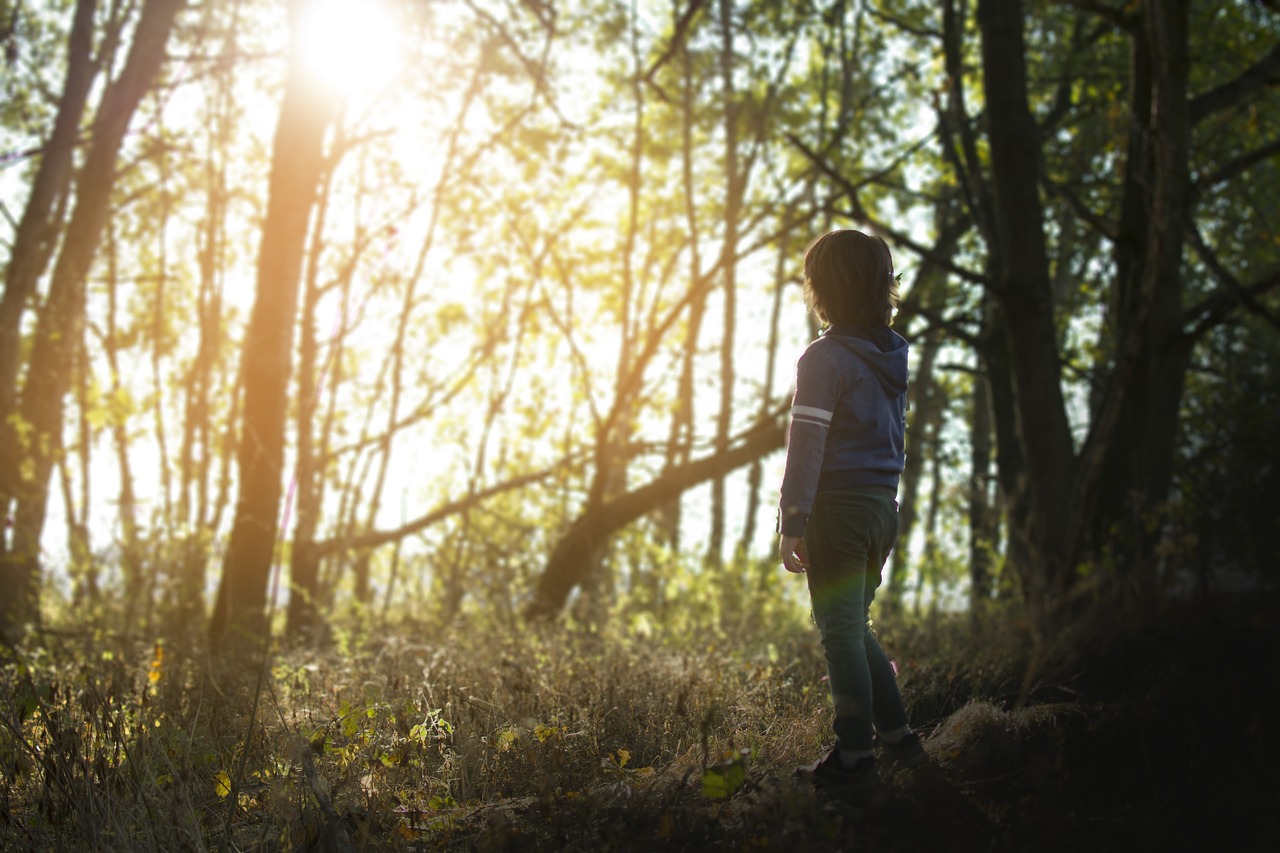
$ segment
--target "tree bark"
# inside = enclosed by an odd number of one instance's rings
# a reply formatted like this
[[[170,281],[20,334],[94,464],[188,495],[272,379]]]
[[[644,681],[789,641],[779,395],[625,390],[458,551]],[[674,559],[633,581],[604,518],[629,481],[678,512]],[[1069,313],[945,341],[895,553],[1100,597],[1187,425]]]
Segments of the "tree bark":
[[[941,330],[930,329],[924,336],[923,344],[918,338],[912,341],[919,356],[910,387],[906,459],[900,483],[900,531],[884,580],[883,609],[892,610],[896,582],[908,565],[911,541],[918,513],[919,486],[930,447],[937,439],[946,402],[935,379],[934,366],[943,340]],[[943,308],[946,300],[946,270],[934,263],[924,261],[910,289],[911,303],[926,315],[932,316]],[[958,217],[954,198],[944,198],[935,208],[938,236],[932,249],[934,257],[949,258],[954,254],[958,241],[968,227],[967,216]],[[910,322],[908,306],[902,305],[898,317]]]
[[[48,297],[37,323],[31,359],[20,402],[21,438],[13,444],[18,453],[4,458],[0,486],[6,489],[5,499],[16,498],[12,544],[2,567],[0,588],[7,592],[4,606],[0,608],[0,631],[12,634],[22,623],[38,620],[39,556],[54,457],[63,425],[63,402],[69,387],[71,364],[84,322],[86,280],[106,223],[116,176],[116,163],[125,132],[143,96],[151,88],[165,57],[165,45],[184,0],[149,0],[143,8],[123,71],[105,90],[93,124],[92,142],[76,184],[76,201],[52,275]]]
[[[892,608],[898,582],[909,565],[911,543],[919,516],[920,486],[927,462],[938,442],[945,400],[944,393],[935,380],[934,367],[942,340],[937,332],[928,333],[919,348],[919,358],[911,382],[908,438],[909,444],[900,485],[900,530],[884,580],[885,593],[880,606]]]
[[[1182,328],[1182,257],[1190,205],[1189,157],[1191,110],[1188,94],[1188,3],[1183,0],[1143,4],[1142,24],[1132,31],[1131,128],[1123,182],[1123,201],[1115,251],[1116,271],[1112,313],[1117,347],[1115,363],[1082,455],[1083,469],[1077,491],[1082,514],[1077,549],[1085,558],[1107,548],[1112,562],[1123,573],[1148,576],[1141,583],[1150,584],[1148,555],[1158,526],[1151,523],[1171,483],[1177,423],[1190,347]]]
[[[685,330],[680,373],[669,435],[665,465],[669,467],[688,462],[693,439],[695,406],[694,393],[695,362],[708,296],[703,292],[693,301]],[[686,40],[682,39],[680,45],[682,83],[681,96],[681,183],[689,248],[689,282],[697,282],[702,278],[700,241],[700,232],[697,215],[697,193],[694,176],[694,150],[693,135],[695,120],[694,64]],[[657,511],[657,522],[670,548],[678,551],[680,542],[681,504],[678,498]],[[660,601],[660,591],[655,583],[652,590],[653,601]],[[672,14],[680,15],[678,0]]]
[[[213,464],[218,451],[212,404],[216,393],[216,370],[223,350],[221,283],[225,261],[228,188],[227,171],[234,107],[230,68],[220,67],[215,73],[207,104],[207,132],[204,165],[205,211],[198,239],[199,287],[197,301],[198,345],[184,376],[184,405],[178,467],[180,480],[177,516],[184,529],[181,544],[181,561],[175,592],[178,621],[187,631],[203,629],[206,570],[216,515],[221,512],[221,505],[215,508],[211,493]],[[231,4],[231,19],[227,22],[221,50],[227,55],[235,55],[239,25],[238,4]]]
[[[317,308],[321,294],[317,276],[322,231],[328,199],[331,170],[327,170],[315,220],[303,296],[298,353],[298,370],[296,415],[295,524],[289,570],[290,596],[286,619],[286,632],[292,637],[300,637],[318,626],[319,614],[317,608],[319,559],[314,547],[323,495],[323,469],[316,447],[316,411],[319,401],[319,387],[323,380],[322,369],[318,363]]]
[[[284,434],[291,365],[291,355],[301,267],[308,225],[324,163],[323,141],[333,108],[332,97],[309,81],[301,67],[296,39],[274,139],[268,204],[257,265],[257,293],[247,329],[243,352],[244,416],[237,457],[239,484],[235,515],[210,628],[211,641],[217,648],[235,632],[258,637],[266,630],[267,587],[279,525],[284,475]],[[302,3],[296,0],[290,4],[291,15],[296,15]]]
[[[990,147],[995,240],[992,255],[995,293],[1000,304],[1013,397],[1014,428],[1023,463],[1015,488],[1025,492],[1025,513],[1013,519],[1035,568],[1027,571],[1029,603],[1040,607],[1068,581],[1067,519],[1074,455],[1060,382],[1060,366],[1041,201],[1038,194],[1040,135],[1027,101],[1027,78],[1022,8],[1019,0],[980,0],[978,7]]]
[[[138,503],[135,490],[129,431],[129,413],[122,405],[127,395],[121,383],[122,369],[119,362],[120,338],[117,327],[119,300],[121,285],[119,280],[117,242],[114,228],[108,223],[106,253],[108,306],[105,331],[102,346],[110,376],[109,429],[115,449],[119,487],[117,499],[119,526],[120,567],[122,574],[126,624],[130,619],[143,585],[143,556],[141,551],[138,518]]]
[[[976,615],[981,613],[982,603],[990,598],[992,587],[991,573],[996,544],[995,512],[992,505],[990,483],[990,464],[992,452],[992,425],[989,383],[984,375],[974,375],[971,394],[970,465],[968,491],[969,523],[969,549],[970,611]]]
[[[99,595],[97,567],[93,554],[88,518],[92,504],[91,487],[93,438],[89,420],[91,371],[86,340],[82,337],[76,355],[75,379],[78,414],[78,438],[75,450],[79,456],[80,492],[78,506],[73,493],[70,453],[61,453],[58,464],[67,522],[67,544],[70,561],[68,569],[73,584],[72,603],[81,605],[97,603]]]
[[[56,199],[65,194],[72,179],[73,156],[89,92],[98,67],[92,58],[93,27],[97,0],[77,0],[68,45],[67,70],[52,133],[45,143],[29,196],[17,227],[5,272],[3,299],[0,304],[0,458],[6,459],[16,446],[8,421],[16,400],[19,368],[20,332],[22,317],[53,250],[59,223],[54,215]],[[0,493],[10,496],[12,485],[0,482]],[[0,462],[0,472],[8,470],[12,462]]]
[[[738,237],[738,224],[743,182],[738,163],[738,108],[734,84],[734,65],[733,0],[719,0],[721,38],[720,67],[723,89],[722,93],[726,197],[723,219],[724,232],[722,240],[721,262],[723,278],[723,323],[720,356],[720,399],[716,422],[715,445],[718,454],[727,451],[731,428],[735,380],[733,349],[736,337],[736,257]],[[723,476],[712,481],[711,526],[708,537],[707,561],[709,565],[718,566],[723,562],[723,547],[725,539],[725,484]]]
[[[774,416],[741,437],[741,441],[726,451],[664,470],[653,482],[607,501],[589,505],[556,544],[543,571],[527,611],[532,617],[553,617],[562,609],[572,589],[582,581],[593,554],[597,553],[617,531],[693,487],[726,474],[756,459],[782,448],[785,440],[785,429],[781,416]]]

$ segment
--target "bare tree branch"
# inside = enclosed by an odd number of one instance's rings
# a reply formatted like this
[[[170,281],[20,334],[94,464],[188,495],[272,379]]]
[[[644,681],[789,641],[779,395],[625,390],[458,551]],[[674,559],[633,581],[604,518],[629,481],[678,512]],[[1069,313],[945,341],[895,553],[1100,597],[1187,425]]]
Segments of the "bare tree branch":
[[[1194,189],[1196,193],[1200,193],[1220,183],[1224,183],[1237,177],[1258,163],[1270,159],[1280,153],[1280,139],[1276,139],[1227,163],[1215,171],[1199,178],[1195,182]]]
[[[1190,122],[1194,126],[1207,117],[1237,104],[1249,95],[1264,87],[1280,84],[1280,41],[1269,52],[1234,79],[1218,87],[1191,99],[1190,106]]]
[[[1223,288],[1185,313],[1184,320],[1196,323],[1186,334],[1189,340],[1195,340],[1225,319],[1236,304],[1242,305],[1251,312],[1263,318],[1276,330],[1280,332],[1280,318],[1259,302],[1257,298],[1280,285],[1280,267],[1274,268],[1250,285],[1245,286],[1226,269],[1193,223],[1188,229],[1190,239],[1199,256]]]
[[[782,416],[791,403],[782,400],[752,428],[735,439],[727,450],[693,461],[668,467],[650,483],[613,499],[586,508],[556,545],[528,608],[530,616],[552,616],[559,611],[572,588],[580,581],[589,556],[597,547],[622,528],[670,501],[692,487],[725,474],[783,447],[787,428]]]
[[[1049,195],[1056,196],[1064,200],[1076,216],[1100,234],[1110,240],[1115,241],[1118,237],[1116,225],[1091,210],[1073,189],[1065,183],[1054,182],[1042,173],[1041,178],[1041,185]]]
[[[957,265],[949,257],[939,256],[936,252],[912,239],[904,233],[890,227],[871,216],[861,204],[859,194],[862,187],[874,181],[874,175],[859,184],[855,184],[843,176],[825,159],[808,147],[793,134],[789,133],[785,136],[791,144],[797,148],[825,175],[834,181],[849,199],[852,205],[850,215],[855,219],[890,237],[894,242],[910,250],[921,257],[968,281],[986,286],[991,284],[987,277]]]
[[[653,80],[656,74],[679,50],[686,40],[693,20],[704,4],[706,0],[692,0],[676,22],[674,31],[663,52],[649,67],[642,77],[642,82],[652,87],[664,101],[670,101],[664,90]]]
[[[343,536],[317,541],[315,547],[317,555],[324,556],[346,550],[363,550],[377,547],[416,534],[446,518],[472,509],[493,497],[538,483],[575,464],[576,459],[568,458],[546,468],[525,474],[468,494],[466,497],[445,503],[419,517],[390,530],[372,531],[357,536]]]

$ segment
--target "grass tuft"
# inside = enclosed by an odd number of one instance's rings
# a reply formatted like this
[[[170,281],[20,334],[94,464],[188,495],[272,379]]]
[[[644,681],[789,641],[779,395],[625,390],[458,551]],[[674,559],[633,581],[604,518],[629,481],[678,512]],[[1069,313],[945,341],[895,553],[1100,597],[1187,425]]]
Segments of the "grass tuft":
[[[407,622],[373,631],[356,624],[341,626],[342,649],[277,648],[259,682],[262,657],[213,661],[194,641],[110,636],[92,626],[50,631],[9,652],[0,671],[0,823],[5,849],[203,850],[860,849],[1025,849],[1050,839],[1064,849],[1187,839],[1222,842],[1224,832],[1274,830],[1274,796],[1261,782],[1278,755],[1267,721],[1277,702],[1253,676],[1274,666],[1261,650],[1274,647],[1270,622],[1242,618],[1196,634],[1183,613],[1052,657],[1020,705],[1027,657],[1014,618],[891,620],[880,635],[898,664],[902,691],[932,760],[922,771],[885,768],[886,786],[873,798],[851,800],[815,796],[791,775],[829,745],[829,707],[817,634],[800,620],[727,632],[723,618],[704,631],[625,630],[467,621],[438,626]],[[1210,750],[1203,741],[1205,691],[1229,703],[1239,730]],[[1229,826],[1202,831],[1194,821],[1209,806],[1233,815]]]

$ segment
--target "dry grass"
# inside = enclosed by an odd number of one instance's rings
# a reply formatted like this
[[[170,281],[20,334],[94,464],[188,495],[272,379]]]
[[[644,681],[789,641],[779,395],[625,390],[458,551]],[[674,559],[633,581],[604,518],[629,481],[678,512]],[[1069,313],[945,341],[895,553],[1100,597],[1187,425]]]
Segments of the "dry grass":
[[[1185,706],[1221,659],[1152,626],[1109,641],[1105,657],[1061,656],[1023,708],[1013,706],[1026,656],[1012,620],[991,619],[980,631],[963,622],[916,626],[902,622],[882,638],[900,662],[903,692],[934,761],[923,773],[890,772],[883,796],[854,803],[820,800],[791,779],[791,767],[812,759],[828,741],[828,708],[816,636],[799,620],[730,637],[721,630],[632,638],[613,628],[597,633],[552,626],[461,624],[443,628],[407,623],[377,632],[353,630],[330,650],[276,649],[259,687],[260,660],[210,662],[200,649],[106,639],[86,632],[47,635],[4,665],[0,713],[0,836],[7,850],[371,850],[1024,849],[1026,845],[1117,850],[1137,840],[1187,839],[1191,800],[1231,809],[1234,821],[1203,840],[1223,840],[1224,830],[1274,825],[1274,790],[1256,784],[1276,758],[1276,740],[1259,731],[1225,767],[1187,726],[1200,710]],[[1227,681],[1245,733],[1276,709],[1250,679]],[[1276,668],[1259,650],[1274,632],[1241,619],[1223,644],[1249,635],[1252,665]],[[1128,661],[1146,659],[1146,667],[1118,678]],[[1149,658],[1153,646],[1166,652],[1158,666]]]

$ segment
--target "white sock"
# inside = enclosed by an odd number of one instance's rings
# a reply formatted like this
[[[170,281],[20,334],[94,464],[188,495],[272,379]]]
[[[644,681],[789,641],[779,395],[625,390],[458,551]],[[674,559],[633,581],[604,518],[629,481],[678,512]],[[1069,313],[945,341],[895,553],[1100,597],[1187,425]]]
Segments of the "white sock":
[[[841,762],[845,767],[852,767],[860,760],[872,756],[871,750],[862,751],[846,750],[840,749],[839,754]]]
[[[907,735],[913,733],[909,724],[898,729],[878,732],[878,737],[890,745],[897,745]]]

